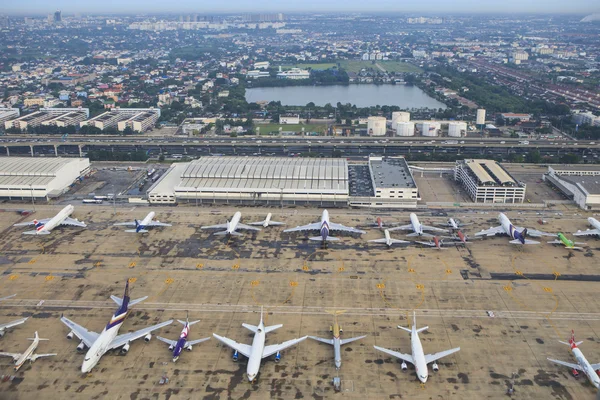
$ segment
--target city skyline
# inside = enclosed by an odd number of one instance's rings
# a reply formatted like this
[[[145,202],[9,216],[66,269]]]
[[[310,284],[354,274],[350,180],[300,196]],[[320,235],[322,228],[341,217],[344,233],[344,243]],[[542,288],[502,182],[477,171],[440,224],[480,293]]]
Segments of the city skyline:
[[[592,2],[584,0],[576,0],[569,2],[536,0],[525,2],[514,0],[479,2],[468,0],[447,1],[443,0],[412,0],[400,3],[390,0],[377,0],[367,3],[355,0],[341,2],[337,0],[305,0],[301,7],[295,4],[283,4],[274,0],[260,0],[252,2],[241,0],[235,0],[227,3],[227,6],[212,2],[186,0],[178,2],[177,7],[161,2],[150,2],[135,0],[120,4],[112,4],[99,1],[79,2],[72,0],[62,0],[49,3],[38,0],[26,0],[19,2],[8,3],[0,7],[0,13],[19,15],[41,15],[60,10],[67,15],[75,13],[131,14],[199,12],[206,13],[286,12],[382,12],[409,13],[416,12],[425,14],[442,13],[464,14],[469,13],[477,14],[486,13],[511,14],[529,13],[547,14],[551,13],[568,14],[587,14],[600,11]]]

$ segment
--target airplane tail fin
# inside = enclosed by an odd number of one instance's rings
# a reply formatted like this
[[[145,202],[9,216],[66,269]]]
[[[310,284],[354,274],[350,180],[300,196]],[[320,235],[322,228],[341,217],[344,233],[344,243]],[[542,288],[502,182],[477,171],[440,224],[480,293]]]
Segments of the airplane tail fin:
[[[582,344],[584,342],[582,341],[577,342],[576,343],[575,338],[574,330],[572,330],[571,335],[571,337],[568,342],[560,341],[559,342],[563,344],[568,345],[572,348],[574,348]]]
[[[340,239],[336,237],[327,236],[326,239],[322,239],[324,238],[320,236],[315,236],[317,237],[310,237],[309,240],[314,241],[339,241]]]
[[[36,341],[34,340],[44,341],[48,341],[49,339],[44,338],[40,338],[37,331],[34,334],[35,337],[33,338],[27,338],[27,340]]]
[[[257,332],[258,328],[259,327],[254,325],[243,323],[242,322],[242,326],[251,331],[255,333]]]
[[[176,320],[180,323],[185,326],[187,322],[188,326],[190,326],[199,322],[200,322],[200,320],[190,321]]]

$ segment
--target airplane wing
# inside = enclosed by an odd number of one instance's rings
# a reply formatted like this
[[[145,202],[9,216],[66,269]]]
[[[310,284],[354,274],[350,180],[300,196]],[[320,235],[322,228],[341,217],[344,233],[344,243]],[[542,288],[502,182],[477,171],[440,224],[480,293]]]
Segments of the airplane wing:
[[[572,234],[575,236],[586,236],[599,235],[600,237],[600,230],[596,229],[590,229],[583,231],[579,231],[575,233]]]
[[[525,243],[523,244],[527,245],[536,244],[540,244],[540,242],[528,239],[525,239]],[[520,240],[517,239],[509,241],[509,243],[514,244],[522,244]]]
[[[261,229],[253,227],[253,226],[246,225],[241,223],[238,223],[236,227],[236,229],[242,229],[256,231],[260,231]]]
[[[171,224],[163,223],[159,221],[153,221],[146,225],[148,227],[168,227],[172,226]]]
[[[410,224],[408,225],[404,225],[391,228],[388,228],[388,231],[405,230],[412,230],[413,228],[414,227]]]
[[[421,225],[421,226],[423,230],[427,230],[441,232],[448,232],[448,230],[426,225]]]
[[[264,223],[264,221],[261,221],[257,222],[251,222],[247,224],[249,225],[258,226],[262,226]]]
[[[596,370],[596,372],[599,368],[600,370],[600,363],[596,364],[591,364],[592,369]]]
[[[156,336],[157,339],[171,346],[175,347],[177,343],[177,341],[172,340],[168,339],[158,336]]]
[[[0,357],[12,357],[14,361],[16,361],[20,358],[22,354],[20,353],[10,353],[0,352]]]
[[[331,231],[341,231],[355,233],[363,234],[367,232],[364,231],[356,228],[344,226],[345,225],[334,223],[330,223],[329,226]]]
[[[564,244],[559,240],[555,240],[551,241],[546,242],[549,244]]]
[[[435,247],[436,246],[434,242],[415,241],[415,243],[432,247]]]
[[[216,339],[220,341],[229,347],[237,351],[243,355],[249,358],[252,351],[252,347],[249,345],[237,342],[231,339],[217,335],[213,333],[213,335]]]
[[[312,339],[326,344],[333,345],[334,343],[333,339],[328,339],[312,336],[308,336]]]
[[[414,360],[412,356],[412,355],[393,351],[388,349],[377,346],[374,346],[375,349],[385,353],[394,357],[399,358],[414,365]]]
[[[228,228],[227,224],[219,224],[217,225],[205,226],[201,226],[200,229],[226,229]]]
[[[186,341],[185,347],[192,346],[209,340],[211,338],[209,337],[205,338],[204,338],[191,341]]]
[[[112,225],[114,226],[121,226],[134,227],[136,226],[135,222],[131,221],[133,222],[128,222],[116,223]]]
[[[273,221],[269,221],[269,226],[281,226],[286,224],[282,222]]]
[[[344,345],[364,338],[368,335],[364,335],[362,336],[352,338],[344,339],[343,339],[340,341],[341,345]]]
[[[548,358],[548,361],[557,364],[573,369],[580,371],[584,371],[583,370],[579,364],[575,364],[562,361]]]
[[[290,340],[289,340],[280,344],[274,345],[265,346],[263,352],[262,358],[265,358],[278,352],[295,345],[303,341],[309,337],[305,336],[303,337]]]
[[[493,236],[499,234],[505,234],[504,230],[502,226],[498,226],[492,228],[475,233],[475,236]]]
[[[10,328],[17,325],[23,324],[28,318],[20,318],[22,319],[14,320],[4,324],[0,324],[0,330],[4,330],[5,329]]]
[[[14,295],[5,296],[7,297],[0,298],[0,301],[8,299],[16,296],[16,294],[12,294]]]
[[[430,363],[438,360],[442,358],[457,352],[461,350],[459,346],[458,348],[456,348],[440,352],[432,354],[429,354],[425,355],[425,359],[426,363]]]
[[[95,332],[87,330],[87,329],[77,324],[63,316],[61,320],[66,326],[70,328],[73,333],[81,340],[82,340],[87,347],[91,347],[93,343],[97,340],[99,334]]]
[[[529,236],[536,237],[547,236],[556,237],[556,234],[554,233],[549,233],[541,231],[534,229],[529,229],[528,227],[527,231],[527,235]],[[523,231],[524,228],[522,227],[514,227],[519,231]]]
[[[46,357],[55,356],[58,354],[56,353],[49,353],[45,354],[33,354],[30,358],[31,361],[34,362],[39,358]]]
[[[321,224],[319,221],[318,223],[314,223],[301,226],[298,226],[294,228],[285,229],[283,232],[285,233],[290,232],[304,231],[319,230],[321,229]]]
[[[15,226],[27,226],[34,225],[34,222],[32,221],[29,222],[19,223],[12,225]],[[49,221],[50,221],[51,218],[48,218],[44,219],[36,220],[39,222],[37,223],[45,224]]]
[[[75,219],[71,218],[65,218],[65,220],[61,222],[60,226],[61,225],[65,225],[81,227],[86,227],[88,226],[84,223]]]
[[[387,243],[387,240],[385,238],[381,238],[381,239],[368,240],[368,242],[377,243],[385,243],[383,244]]]
[[[174,320],[169,320],[162,323],[151,326],[137,331],[120,335],[114,338],[110,344],[108,350],[113,349],[121,347],[128,343],[145,336],[155,330],[159,329],[163,327],[171,324]]]

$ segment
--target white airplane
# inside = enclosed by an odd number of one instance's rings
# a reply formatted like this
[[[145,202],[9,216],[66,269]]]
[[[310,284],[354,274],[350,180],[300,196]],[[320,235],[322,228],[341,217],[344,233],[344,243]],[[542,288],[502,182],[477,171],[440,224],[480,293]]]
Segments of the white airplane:
[[[383,243],[390,247],[394,244],[407,244],[411,242],[407,241],[396,239],[391,238],[390,234],[388,229],[385,229],[384,232],[385,237],[380,239],[369,240],[368,242],[377,243]]]
[[[265,220],[262,221],[249,223],[248,225],[263,226],[263,227],[274,226],[278,226],[285,225],[285,223],[273,221],[271,220],[272,214],[273,213],[268,213],[265,219]]]
[[[247,377],[249,382],[254,382],[259,372],[262,359],[263,359],[275,354],[275,362],[279,362],[281,358],[280,352],[305,340],[309,336],[289,340],[280,344],[265,346],[266,334],[275,330],[283,326],[282,324],[265,327],[263,321],[263,311],[261,306],[261,318],[258,326],[255,326],[243,323],[242,326],[255,333],[253,340],[252,345],[240,343],[233,340],[213,333],[214,337],[234,350],[233,358],[234,362],[238,360],[238,353],[243,355],[248,358],[247,371]]]
[[[509,243],[516,244],[538,244],[540,242],[526,239],[527,234],[534,237],[549,236],[554,236],[556,235],[536,230],[518,227],[513,226],[508,217],[504,213],[499,213],[498,218],[501,226],[494,227],[487,230],[483,230],[475,234],[475,236],[484,236],[507,235],[512,239]]]
[[[176,341],[163,338],[164,337],[157,336],[157,340],[158,339],[169,345],[169,350],[173,351],[173,362],[176,362],[179,358],[183,350],[185,349],[192,352],[192,347],[197,344],[201,343],[210,339],[210,337],[205,338],[191,341],[187,340],[190,330],[190,326],[200,322],[199,320],[193,321],[190,322],[186,315],[186,321],[176,320],[184,326],[181,332],[179,339]]]
[[[425,355],[423,349],[418,333],[428,329],[428,326],[418,329],[416,327],[416,313],[414,313],[412,329],[405,328],[401,326],[398,326],[399,329],[403,329],[411,334],[411,346],[412,354],[405,354],[393,351],[382,347],[374,346],[374,348],[387,354],[402,360],[401,368],[404,372],[408,369],[406,362],[413,364],[418,378],[423,384],[428,380],[428,369],[427,364],[432,363],[432,368],[436,373],[439,369],[436,361],[442,358],[457,352],[460,350],[460,347],[432,354]]]
[[[200,230],[201,229],[225,229],[227,230],[215,233],[215,235],[240,236],[243,234],[236,232],[237,229],[242,229],[256,231],[260,231],[261,229],[251,226],[243,224],[239,222],[241,218],[241,214],[238,210],[233,216],[231,220],[226,222],[226,224],[222,224],[207,226],[201,226]]]
[[[0,356],[12,357],[15,362],[14,370],[18,371],[23,364],[28,360],[32,363],[36,361],[39,358],[53,356],[57,355],[56,353],[42,354],[32,354],[37,348],[41,340],[48,340],[50,339],[39,338],[37,330],[34,338],[29,338],[26,340],[32,340],[33,342],[27,349],[24,353],[10,353],[0,352]]]
[[[600,236],[600,221],[599,221],[592,217],[589,217],[587,220],[589,224],[594,228],[592,229],[588,229],[584,231],[579,231],[573,234],[575,236]]]
[[[343,331],[342,327],[338,324],[337,316],[345,312],[346,311],[326,311],[334,316],[334,325],[330,327],[330,331],[333,335],[333,339],[328,339],[312,336],[308,336],[312,339],[327,344],[334,346],[334,360],[336,369],[340,369],[342,364],[341,355],[341,345],[347,344],[364,338],[367,336],[365,335],[361,336],[347,339],[340,339],[340,335]]]
[[[48,235],[55,228],[60,225],[68,225],[86,228],[86,224],[76,219],[70,218],[70,215],[74,212],[74,208],[72,205],[68,205],[57,213],[54,217],[50,218],[42,219],[24,223],[15,224],[14,226],[26,226],[33,225],[35,226],[35,230],[23,232],[23,234],[30,235]]]
[[[4,324],[0,324],[0,338],[4,336],[6,332],[7,329],[24,323],[28,318],[29,317],[18,319]],[[8,299],[16,296],[16,294],[15,294],[0,298],[0,301]]]
[[[568,343],[559,340],[559,342],[570,346],[571,351],[577,362],[576,364],[547,358],[550,362],[571,368],[573,376],[577,378],[579,377],[579,370],[585,374],[592,385],[598,389],[600,389],[600,378],[596,371],[600,369],[600,363],[594,364],[590,364],[578,347],[583,341],[575,342],[574,330]]]
[[[330,231],[340,231],[344,232],[364,234],[364,231],[351,227],[347,227],[343,225],[330,222],[328,210],[323,210],[322,214],[321,221],[317,223],[313,223],[284,230],[283,233],[302,231],[320,231],[320,236],[308,238],[311,240],[327,242],[325,241],[338,241],[340,238],[329,236]]]
[[[169,227],[173,225],[164,223],[157,220],[153,221],[155,216],[155,212],[151,212],[141,221],[135,219],[131,222],[116,223],[112,226],[122,226],[135,227],[135,229],[131,229],[125,230],[125,232],[134,233],[148,233],[148,228],[159,227]]]
[[[396,227],[388,229],[390,231],[403,230],[410,230],[414,231],[406,236],[419,236],[426,235],[431,236],[423,231],[447,232],[447,230],[442,229],[435,227],[421,224],[416,214],[414,213],[410,213],[410,224]]]
[[[464,226],[470,225],[472,224],[465,224],[456,219],[452,218],[449,218],[446,225],[447,226],[452,230],[457,230]]]
[[[61,321],[71,330],[67,336],[68,339],[72,339],[74,334],[82,341],[77,347],[77,351],[83,351],[86,345],[89,349],[85,356],[81,369],[82,373],[88,373],[97,365],[103,355],[110,350],[120,348],[121,354],[126,354],[129,350],[131,342],[142,337],[148,343],[152,337],[151,332],[165,326],[171,324],[173,320],[168,321],[130,333],[118,335],[118,331],[128,315],[130,305],[134,305],[146,299],[147,296],[134,300],[130,300],[129,293],[129,282],[127,282],[123,299],[113,295],[111,298],[119,307],[109,322],[101,333],[90,331],[63,316],[61,317]]]

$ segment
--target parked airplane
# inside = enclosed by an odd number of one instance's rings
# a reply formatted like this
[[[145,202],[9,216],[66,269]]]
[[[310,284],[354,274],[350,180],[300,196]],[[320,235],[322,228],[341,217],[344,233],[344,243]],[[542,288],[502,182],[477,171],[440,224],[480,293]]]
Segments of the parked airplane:
[[[16,224],[13,226],[26,226],[33,225],[35,226],[35,230],[23,232],[23,234],[30,235],[48,235],[55,228],[60,225],[68,225],[86,228],[86,224],[76,219],[70,218],[70,215],[74,212],[74,207],[71,205],[67,205],[53,217],[39,220],[36,219],[30,222]]]
[[[559,232],[557,235],[557,240],[552,241],[548,241],[547,243],[552,244],[562,244],[565,248],[570,249],[584,250],[583,249],[582,247],[577,247],[576,245],[580,246],[582,245],[586,245],[586,243],[580,242],[575,242],[570,240],[563,234]]]
[[[425,242],[427,241],[415,241],[415,243],[431,247],[434,247],[440,250],[443,250],[442,246],[444,245],[443,239],[439,238],[438,236],[434,236],[431,241]]]
[[[501,226],[494,227],[487,230],[483,230],[475,234],[475,236],[484,236],[507,235],[512,239],[509,243],[516,244],[539,244],[539,242],[527,239],[526,236],[528,235],[536,237],[545,236],[553,236],[555,235],[533,229],[522,228],[513,226],[508,217],[505,214],[501,213],[497,216]]]
[[[575,236],[600,236],[600,221],[599,221],[592,217],[587,218],[589,224],[594,228],[592,229],[588,229],[584,231],[579,231],[573,234]]]
[[[151,339],[151,332],[165,326],[170,324],[174,321],[171,320],[136,331],[120,335],[118,335],[118,331],[128,315],[129,307],[141,302],[147,298],[147,296],[134,300],[130,300],[129,293],[129,281],[127,281],[123,299],[113,295],[111,298],[119,307],[109,322],[101,333],[90,331],[63,316],[61,317],[61,321],[71,330],[67,336],[68,339],[72,339],[75,334],[81,341],[77,348],[78,351],[83,351],[86,345],[89,349],[85,356],[81,369],[82,373],[88,373],[97,365],[103,355],[110,350],[120,348],[121,354],[126,354],[129,350],[131,342],[142,337],[148,343]]]
[[[4,324],[0,324],[0,338],[4,336],[6,332],[6,329],[22,324],[29,318],[27,317],[23,318],[21,318]],[[15,294],[0,298],[0,301],[8,299],[16,296],[16,294]]]
[[[0,356],[12,357],[15,362],[14,370],[18,371],[23,364],[27,361],[34,362],[39,358],[53,356],[57,355],[56,353],[44,354],[33,354],[37,348],[40,341],[50,339],[39,338],[37,330],[34,338],[29,338],[26,340],[32,340],[33,342],[27,349],[24,353],[14,353],[0,352]]]
[[[472,224],[465,224],[456,219],[452,218],[450,218],[447,222],[446,226],[447,226],[452,230],[457,230],[465,226],[470,225]]]
[[[340,238],[329,236],[330,231],[340,231],[344,232],[364,234],[364,231],[351,227],[347,227],[341,224],[330,222],[328,210],[323,210],[322,214],[321,221],[317,223],[313,223],[284,230],[284,233],[302,231],[319,231],[321,236],[311,237],[309,238],[310,240],[327,242],[325,241],[338,241]]]
[[[249,223],[248,225],[255,225],[255,226],[259,225],[264,227],[285,225],[285,223],[273,221],[271,220],[272,214],[268,213],[265,219],[265,220],[262,221]]]
[[[347,339],[340,339],[340,335],[343,331],[342,327],[339,325],[337,316],[347,311],[342,310],[340,311],[325,311],[334,316],[334,322],[333,326],[330,326],[330,331],[333,335],[333,339],[327,339],[313,336],[309,336],[310,338],[321,342],[327,344],[334,346],[334,360],[336,369],[340,369],[342,361],[341,358],[341,345],[348,344],[348,343],[362,339],[366,337],[366,335],[361,336]]]
[[[134,233],[148,233],[148,228],[159,227],[169,227],[173,225],[164,223],[157,220],[153,221],[155,216],[155,212],[151,212],[141,221],[135,219],[131,222],[115,223],[114,226],[122,226],[135,227],[135,229],[131,229],[125,230],[125,232]]]
[[[578,347],[583,341],[575,342],[575,338],[574,331],[572,331],[572,335],[568,342],[559,341],[559,342],[570,346],[571,351],[577,362],[576,364],[547,358],[550,362],[571,368],[573,376],[577,378],[579,377],[579,371],[583,372],[591,383],[597,388],[600,389],[600,377],[596,371],[600,369],[600,363],[594,364],[590,364]]]
[[[261,306],[261,318],[258,326],[249,325],[244,323],[242,326],[255,333],[253,340],[252,345],[243,344],[222,336],[213,333],[214,337],[234,350],[233,361],[238,361],[238,354],[241,354],[248,358],[247,371],[247,377],[250,382],[254,382],[259,372],[262,359],[263,359],[275,354],[275,362],[279,362],[281,358],[280,352],[287,348],[295,345],[305,340],[309,336],[289,340],[280,344],[265,346],[266,334],[275,330],[283,326],[282,324],[265,327],[263,321],[263,311]]]
[[[251,226],[243,224],[239,222],[241,218],[241,214],[239,211],[234,214],[232,219],[227,221],[226,224],[222,224],[207,226],[201,226],[200,230],[201,229],[221,229],[225,228],[225,231],[215,233],[215,235],[240,236],[243,234],[236,232],[237,229],[243,229],[247,230],[260,231],[261,229]]]
[[[158,339],[169,345],[169,350],[173,350],[173,362],[176,362],[179,358],[184,348],[185,350],[191,351],[193,346],[197,344],[201,343],[210,339],[210,337],[205,338],[191,341],[187,340],[190,330],[190,326],[201,321],[198,320],[190,322],[186,315],[186,321],[176,320],[184,326],[181,332],[179,339],[176,341],[163,338],[164,337],[157,336],[157,340]]]
[[[392,238],[391,237],[388,229],[385,229],[384,232],[385,237],[380,239],[369,240],[368,242],[377,243],[383,243],[390,247],[394,244],[407,244],[411,242]]]
[[[406,236],[423,236],[421,235],[432,236],[423,232],[425,231],[448,232],[442,229],[431,226],[421,224],[416,214],[411,212],[410,216],[410,224],[396,227],[388,229],[389,231],[402,230],[410,230],[414,231]]]
[[[416,327],[416,313],[413,313],[413,321],[412,330],[398,325],[398,329],[402,329],[410,333],[411,337],[411,346],[412,354],[405,354],[376,346],[374,348],[387,354],[402,360],[401,369],[406,372],[407,366],[406,362],[413,364],[418,378],[424,384],[428,378],[428,369],[427,364],[432,363],[432,369],[436,372],[440,369],[435,361],[459,351],[460,347],[432,354],[425,355],[423,349],[418,333],[428,329],[428,326],[418,329]]]

